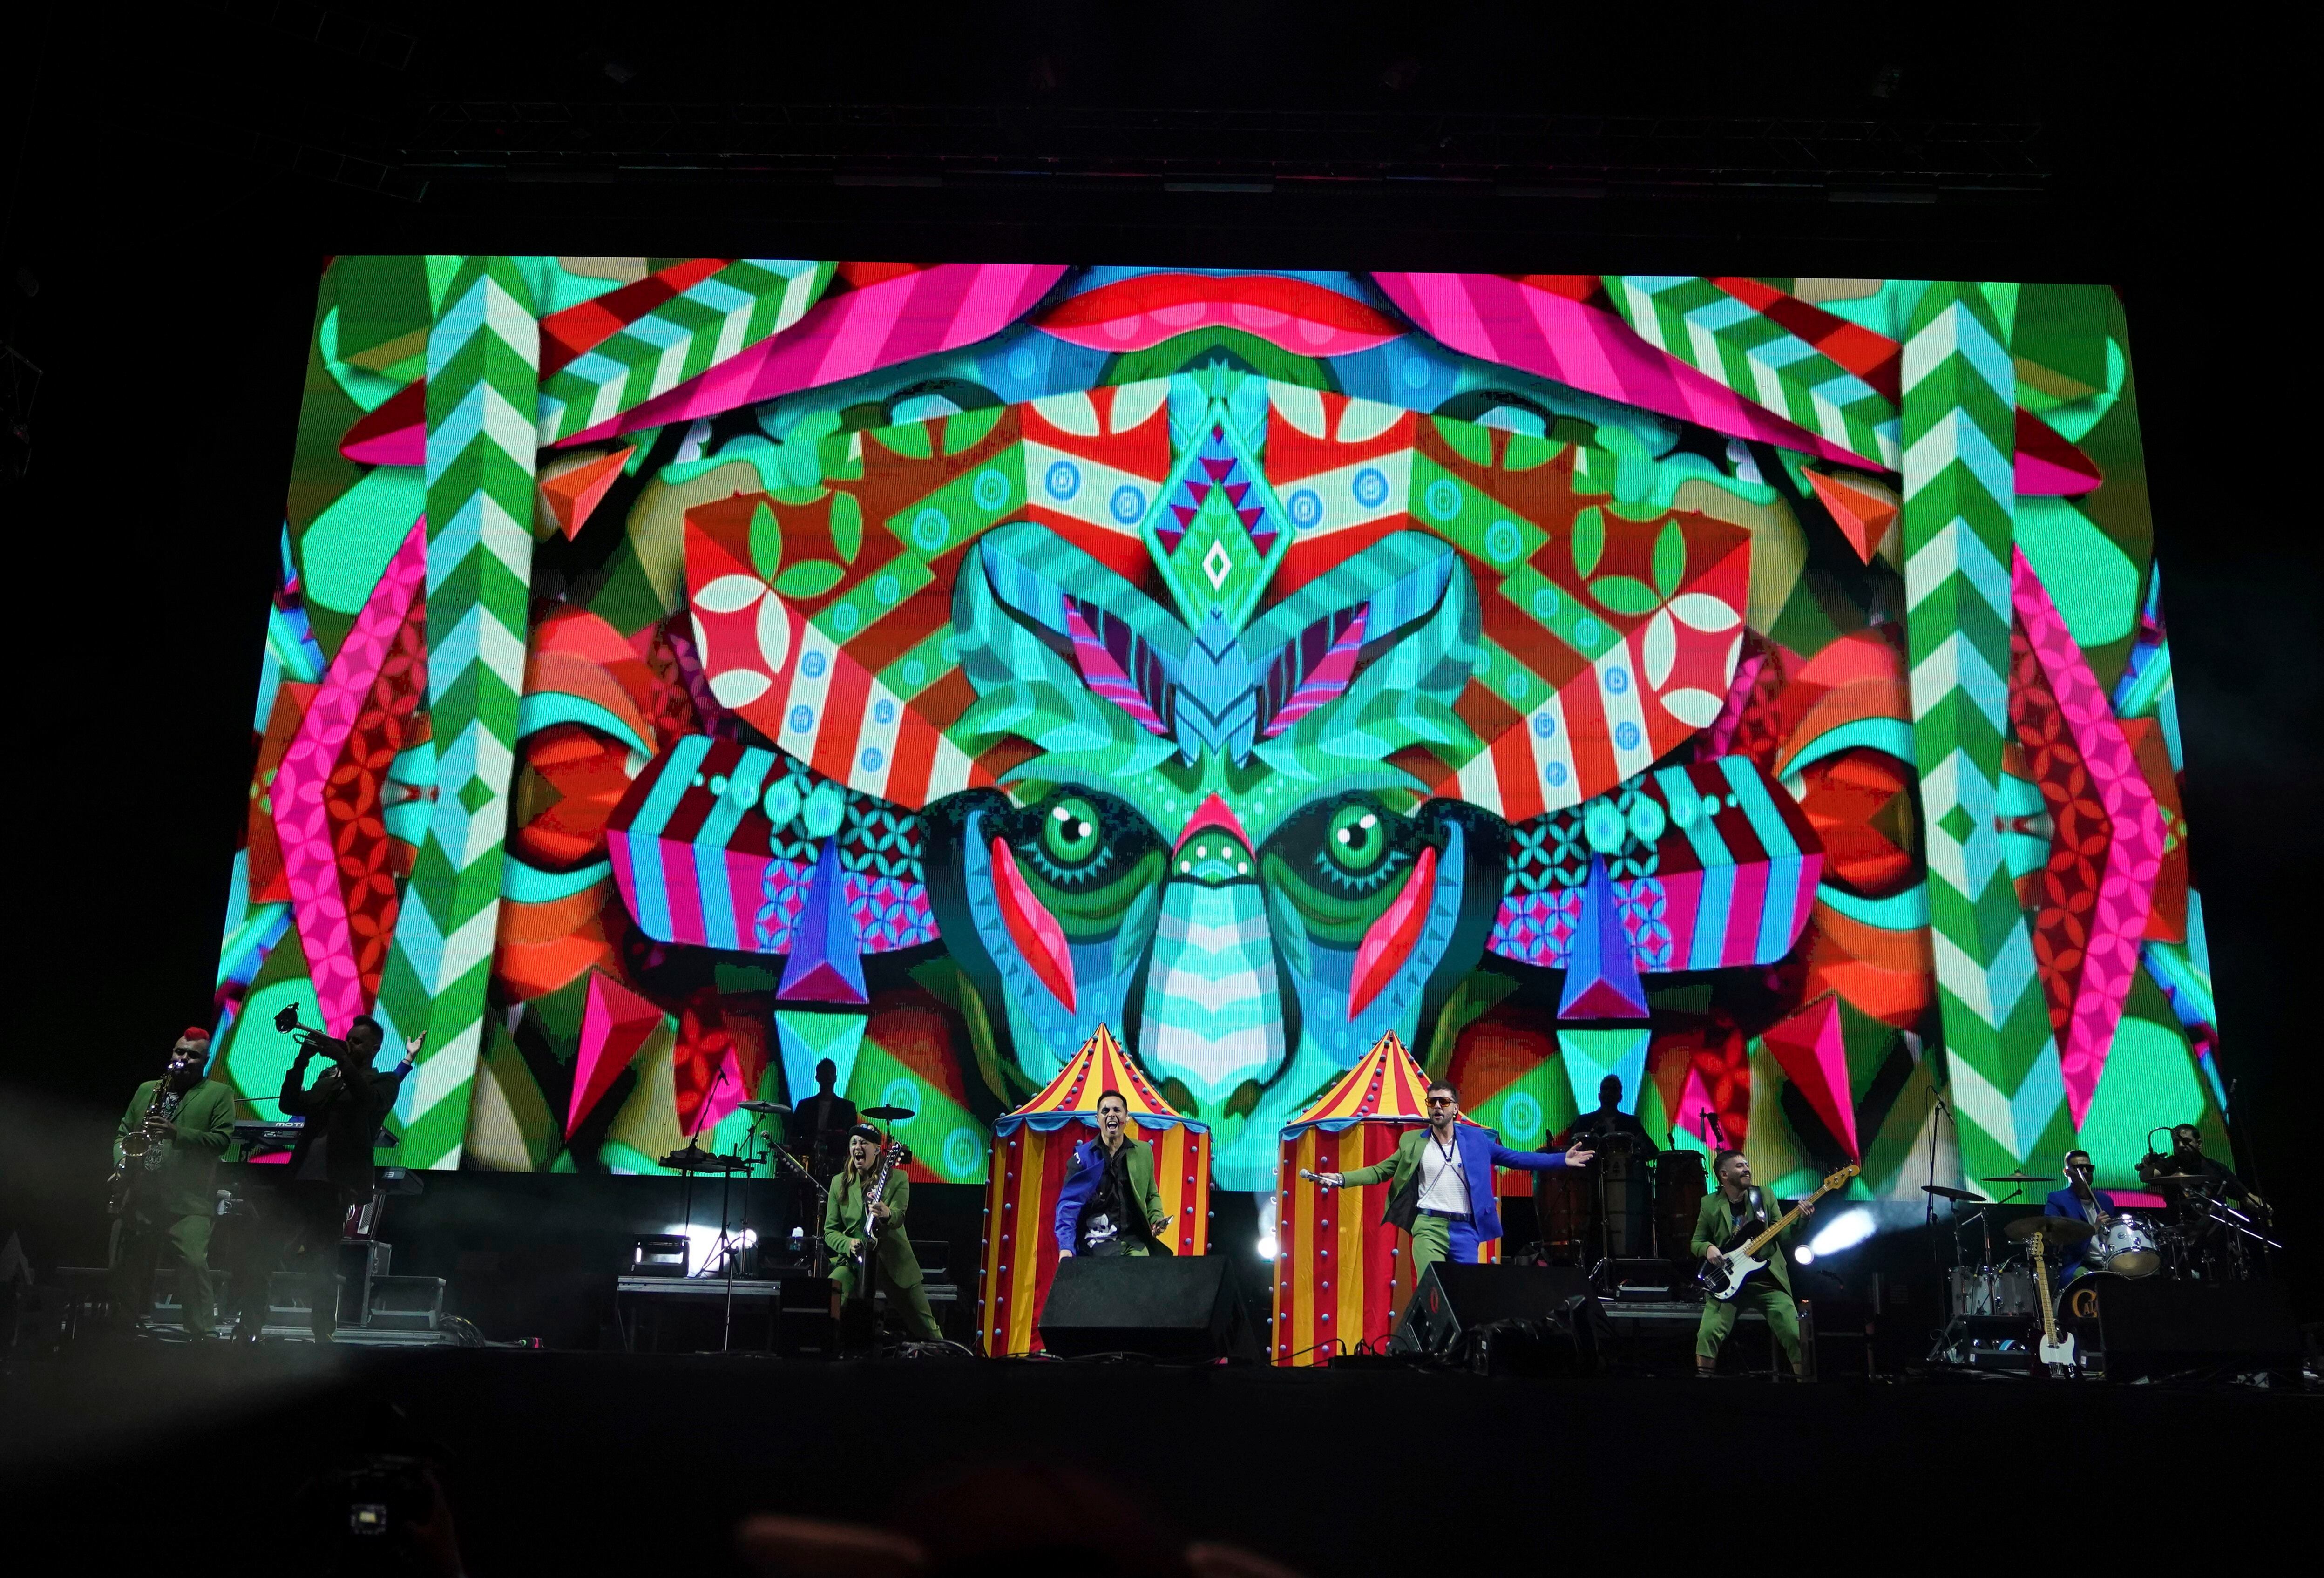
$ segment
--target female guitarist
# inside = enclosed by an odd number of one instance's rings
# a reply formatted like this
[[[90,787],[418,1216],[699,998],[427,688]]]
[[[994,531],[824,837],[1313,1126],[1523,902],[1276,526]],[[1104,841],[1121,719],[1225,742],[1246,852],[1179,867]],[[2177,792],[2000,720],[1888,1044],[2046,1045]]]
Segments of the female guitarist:
[[[834,1288],[841,1300],[872,1300],[875,1283],[889,1291],[890,1308],[899,1311],[912,1338],[921,1341],[942,1341],[924,1289],[922,1272],[905,1232],[910,1183],[900,1164],[890,1168],[876,1197],[867,1202],[882,1169],[883,1148],[880,1133],[869,1124],[859,1124],[850,1131],[847,1167],[832,1180],[825,1204],[823,1237],[832,1255]]]
[[[1698,1379],[1714,1376],[1720,1349],[1733,1328],[1742,1306],[1756,1309],[1764,1316],[1796,1375],[1805,1376],[1797,1310],[1790,1287],[1788,1255],[1783,1245],[1799,1231],[1797,1220],[1769,1247],[1774,1250],[1763,1271],[1750,1277],[1732,1298],[1707,1297],[1698,1330],[1696,1347]],[[1714,1268],[1726,1259],[1720,1245],[1735,1241],[1738,1229],[1756,1222],[1759,1232],[1780,1216],[1772,1199],[1753,1185],[1751,1164],[1743,1153],[1730,1149],[1717,1156],[1713,1170],[1720,1186],[1702,1203],[1692,1239],[1692,1250]],[[1812,1201],[1801,1206],[1801,1216],[1813,1213]]]

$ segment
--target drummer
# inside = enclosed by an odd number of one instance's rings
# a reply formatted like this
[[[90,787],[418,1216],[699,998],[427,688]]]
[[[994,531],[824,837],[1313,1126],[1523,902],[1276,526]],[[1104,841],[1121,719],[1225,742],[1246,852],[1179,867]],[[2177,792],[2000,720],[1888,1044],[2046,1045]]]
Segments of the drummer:
[[[2062,1161],[2068,1186],[2049,1193],[2045,1200],[2044,1215],[2072,1218],[2098,1227],[2101,1221],[2114,1217],[2119,1210],[2111,1193],[2093,1187],[2094,1167],[2089,1153],[2080,1149],[2067,1152]],[[2079,1254],[2063,1268],[2058,1285],[2061,1287],[2092,1269]]]
[[[1621,1108],[1624,1086],[1618,1075],[1609,1074],[1600,1082],[1598,1108],[1582,1115],[1561,1136],[1555,1137],[1546,1149],[1563,1151],[1575,1144],[1595,1140],[1598,1149],[1619,1149],[1618,1140],[1627,1137],[1633,1153],[1654,1153],[1659,1149],[1637,1117]]]

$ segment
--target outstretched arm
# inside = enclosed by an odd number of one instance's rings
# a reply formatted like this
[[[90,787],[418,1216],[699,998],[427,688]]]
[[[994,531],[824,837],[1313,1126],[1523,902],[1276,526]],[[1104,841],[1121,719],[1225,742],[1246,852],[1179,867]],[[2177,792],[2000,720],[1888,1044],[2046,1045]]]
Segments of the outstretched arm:
[[[1061,1256],[1069,1257],[1074,1254],[1079,1220],[1083,1208],[1094,1191],[1099,1168],[1078,1165],[1063,1183],[1053,1217],[1053,1232]]]
[[[1513,1150],[1495,1140],[1492,1150],[1492,1161],[1497,1166],[1529,1171],[1544,1171],[1586,1165],[1596,1154],[1582,1142],[1563,1151],[1550,1152]]]

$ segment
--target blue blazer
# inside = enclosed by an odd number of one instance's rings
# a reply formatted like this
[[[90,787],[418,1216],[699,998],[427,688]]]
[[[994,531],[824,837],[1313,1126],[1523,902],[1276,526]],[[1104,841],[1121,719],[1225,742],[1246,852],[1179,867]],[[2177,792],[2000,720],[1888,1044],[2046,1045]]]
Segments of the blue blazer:
[[[2084,1201],[2070,1187],[2050,1192],[2045,1197],[2044,1214],[2089,1221]],[[2079,1252],[2052,1268],[2055,1278],[2054,1286],[2061,1287],[2091,1269]],[[2102,1210],[2111,1214],[2118,1211],[2116,1200],[2108,1192],[2093,1188],[2093,1192]]]
[[[1480,1241],[1500,1238],[1503,1229],[1495,1194],[1493,1167],[1497,1166],[1536,1172],[1562,1169],[1568,1166],[1563,1151],[1517,1151],[1502,1145],[1498,1133],[1489,1129],[1463,1124],[1456,1127],[1457,1145],[1469,1187],[1473,1231]]]

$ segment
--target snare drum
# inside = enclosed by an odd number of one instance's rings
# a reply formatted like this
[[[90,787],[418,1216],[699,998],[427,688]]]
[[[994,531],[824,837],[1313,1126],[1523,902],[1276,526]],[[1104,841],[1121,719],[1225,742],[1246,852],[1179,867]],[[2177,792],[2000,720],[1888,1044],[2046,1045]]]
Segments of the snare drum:
[[[2114,1216],[2106,1232],[2095,1241],[2089,1259],[2099,1269],[2128,1279],[2149,1277],[2161,1269],[2162,1260],[2155,1234],[2144,1223],[2126,1213]]]
[[[2029,1316],[2038,1313],[2038,1299],[2033,1273],[2020,1266],[1990,1269],[1952,1268],[1950,1275],[1951,1312],[1957,1317]]]

